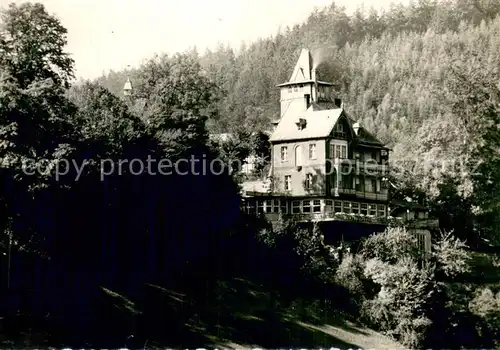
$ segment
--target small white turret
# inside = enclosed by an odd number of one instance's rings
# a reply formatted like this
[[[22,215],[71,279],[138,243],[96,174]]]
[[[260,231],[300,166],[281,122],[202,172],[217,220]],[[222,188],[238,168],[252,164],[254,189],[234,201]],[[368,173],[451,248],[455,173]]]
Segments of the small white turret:
[[[133,89],[132,84],[129,77],[127,77],[127,81],[125,83],[123,88],[123,92],[124,96],[128,96],[132,95],[132,91]]]

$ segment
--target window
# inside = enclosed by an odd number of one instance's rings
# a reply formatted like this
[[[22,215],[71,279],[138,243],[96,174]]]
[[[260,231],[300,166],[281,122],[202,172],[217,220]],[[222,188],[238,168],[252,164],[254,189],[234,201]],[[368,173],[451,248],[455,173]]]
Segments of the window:
[[[301,92],[302,90],[303,92],[303,85],[302,84],[299,86]]]
[[[342,202],[340,201],[334,201],[334,212],[337,213],[341,213],[342,211]]]
[[[281,149],[281,161],[284,162],[288,160],[288,151],[287,146],[282,146]]]
[[[373,184],[371,180],[367,178],[365,178],[365,191],[370,193],[374,192],[373,189]]]
[[[371,179],[371,183],[372,191],[376,193],[378,193],[377,184],[377,180],[375,179]]]
[[[307,174],[306,177],[306,189],[311,189],[313,184],[313,178],[312,174]]]
[[[355,187],[356,191],[363,191],[363,187],[362,185],[363,181],[361,181],[360,177],[355,177]]]
[[[309,159],[316,159],[316,144],[310,144],[309,147]]]
[[[360,211],[360,204],[355,202],[352,202],[351,205],[352,213],[359,215]]]
[[[293,214],[300,213],[300,201],[293,201],[292,204],[292,212]]]
[[[329,149],[329,157],[333,159],[334,157],[335,159],[335,144],[331,143],[330,142]]]
[[[342,132],[344,131],[343,124],[342,122],[338,122],[336,125],[336,131],[338,132]]]
[[[334,158],[340,158],[341,152],[341,147],[340,145],[336,145],[335,148],[336,152],[335,153]]]
[[[372,216],[376,216],[377,212],[377,208],[376,204],[370,204],[369,207],[369,215]]]
[[[284,187],[285,191],[290,191],[291,189],[291,175],[285,175],[284,180]]]
[[[310,201],[308,200],[304,200],[302,203],[303,207],[302,210],[303,208],[303,213],[309,213],[311,212]]]
[[[331,200],[326,200],[325,203],[325,211],[327,212],[331,212],[333,208],[333,201]]]
[[[294,92],[297,92],[298,91],[298,87],[296,86],[294,86]]]
[[[260,214],[264,213],[264,202],[262,201],[257,201],[257,213]]]
[[[288,88],[288,93],[292,93],[292,88],[290,85]]]
[[[365,215],[365,217],[368,213],[368,205],[365,203],[361,203],[360,206],[361,209],[360,210],[361,215]]]
[[[343,205],[343,212],[347,214],[351,213],[351,203],[349,202],[344,202]]]
[[[341,175],[341,187],[344,189],[352,189],[352,177],[349,175]]]
[[[341,152],[341,156],[340,158],[346,159],[347,157],[347,147],[346,145],[342,145]]]
[[[318,213],[316,212],[321,212],[321,201],[319,200],[313,200],[313,212]]]
[[[247,204],[247,210],[248,214],[255,214],[255,203],[252,201],[248,201]]]
[[[283,200],[281,201],[280,210],[282,214],[287,214],[288,212],[288,210],[287,201]]]
[[[302,166],[302,147],[300,146],[296,146],[295,149],[295,166]]]
[[[273,208],[272,204],[272,200],[267,200],[265,201],[264,212],[267,213],[271,213]]]
[[[378,208],[378,216],[381,217],[385,217],[385,205],[380,205],[379,203]]]
[[[279,213],[280,209],[280,200],[274,200],[273,203],[273,213]]]

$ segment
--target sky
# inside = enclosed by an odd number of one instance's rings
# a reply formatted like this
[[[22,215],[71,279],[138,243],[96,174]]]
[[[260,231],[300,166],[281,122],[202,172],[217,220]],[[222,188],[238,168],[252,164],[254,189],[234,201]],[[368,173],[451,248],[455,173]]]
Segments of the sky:
[[[260,37],[264,38],[276,34],[279,29],[303,22],[314,9],[330,5],[333,0],[37,0],[45,5],[47,11],[57,16],[68,31],[68,43],[66,51],[72,54],[75,61],[76,76],[86,79],[93,79],[110,70],[121,70],[128,66],[137,67],[142,62],[156,53],[172,53],[185,51],[195,46],[201,54],[207,48],[213,48],[219,43],[228,44],[235,48],[239,48],[243,41],[249,42]],[[408,0],[335,0],[337,5],[345,6],[348,12],[352,12],[359,6],[364,3],[365,8],[386,8],[393,2],[408,2]],[[6,7],[10,2],[21,3],[25,0],[0,0],[0,7]]]

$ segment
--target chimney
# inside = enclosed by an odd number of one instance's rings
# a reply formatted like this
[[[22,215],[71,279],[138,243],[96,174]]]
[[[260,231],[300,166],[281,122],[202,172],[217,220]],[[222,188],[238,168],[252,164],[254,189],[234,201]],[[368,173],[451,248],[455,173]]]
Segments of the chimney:
[[[312,68],[311,73],[311,77],[314,83],[312,91],[312,101],[316,103],[318,100],[317,101],[318,92],[317,75],[316,68]]]
[[[353,124],[353,129],[356,135],[359,135],[360,124],[357,122]]]

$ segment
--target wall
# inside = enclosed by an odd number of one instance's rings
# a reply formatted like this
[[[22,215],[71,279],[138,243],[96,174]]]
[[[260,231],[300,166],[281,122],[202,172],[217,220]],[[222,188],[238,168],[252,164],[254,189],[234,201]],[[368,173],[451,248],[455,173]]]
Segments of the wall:
[[[286,114],[291,113],[298,116],[306,111],[307,107],[305,97],[306,93],[311,95],[311,102],[312,100],[312,84],[305,84],[302,88],[295,86],[290,86],[292,88],[292,92],[289,92],[289,86],[282,87],[281,88],[281,99],[280,97],[281,105],[281,118]],[[294,91],[295,87],[297,87],[297,91]]]
[[[291,175],[291,184],[292,190],[286,193],[295,196],[300,196],[322,194],[326,194],[325,180],[326,164],[325,160],[326,155],[325,153],[326,149],[325,140],[310,140],[306,141],[301,141],[277,144],[273,146],[272,152],[273,162],[273,178],[275,182],[275,190],[281,192],[285,192],[284,181],[284,175]],[[301,168],[299,171],[296,165],[296,157],[295,150],[297,146],[301,147]],[[313,174],[313,187],[308,191],[305,187],[306,174]],[[309,144],[316,144],[316,155],[315,159],[309,159]],[[281,161],[281,147],[286,146],[288,151],[288,159],[285,163]]]

